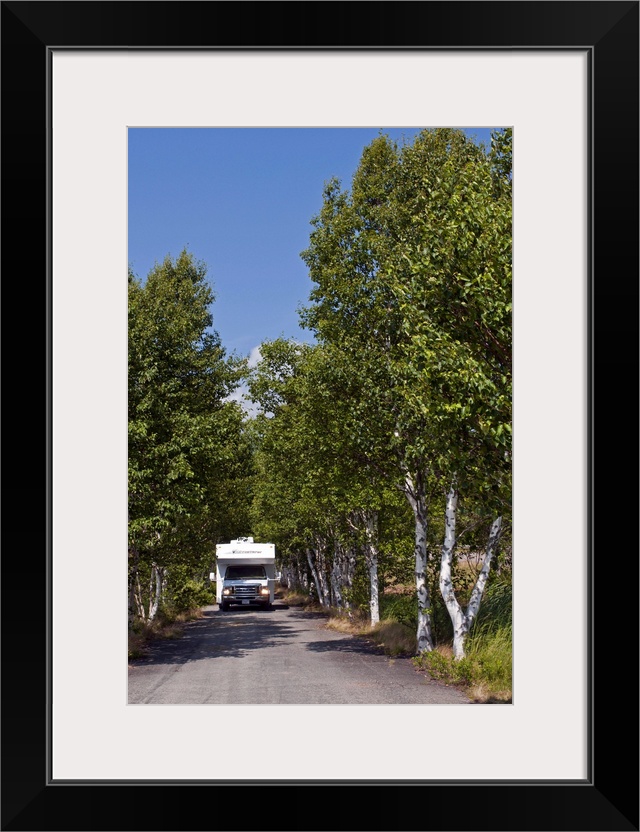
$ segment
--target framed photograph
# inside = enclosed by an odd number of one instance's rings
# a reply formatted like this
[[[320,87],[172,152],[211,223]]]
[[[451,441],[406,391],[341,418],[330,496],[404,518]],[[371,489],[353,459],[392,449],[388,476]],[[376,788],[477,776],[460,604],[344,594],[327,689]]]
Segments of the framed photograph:
[[[28,328],[4,361],[20,407],[5,407],[11,429],[20,413],[22,440],[6,447],[31,449],[39,477],[20,452],[8,456],[5,494],[14,508],[4,518],[26,517],[3,557],[3,765],[2,830],[264,829],[638,831],[638,556],[629,534],[630,458],[637,462],[638,166],[638,2],[55,2],[2,2],[4,287],[15,290],[9,310],[25,310]],[[123,651],[126,640],[127,456],[127,135],[130,128],[512,126],[514,141],[514,701],[504,706],[129,705]],[[260,754],[251,745],[255,716],[274,736]],[[219,732],[236,720],[238,747],[223,752]],[[35,546],[27,532],[34,509],[43,521]],[[24,430],[34,412],[42,421],[26,435]]]

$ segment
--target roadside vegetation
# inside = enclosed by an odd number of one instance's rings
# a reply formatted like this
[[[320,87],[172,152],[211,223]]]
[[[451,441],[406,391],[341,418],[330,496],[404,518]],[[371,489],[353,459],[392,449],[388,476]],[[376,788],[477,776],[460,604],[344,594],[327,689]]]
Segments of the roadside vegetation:
[[[190,611],[177,614],[172,618],[161,613],[152,621],[136,621],[129,627],[128,636],[128,660],[134,660],[144,658],[148,653],[149,648],[154,641],[170,639],[171,640],[180,638],[183,634],[185,625],[190,621],[198,620],[203,617],[202,609],[198,608]]]
[[[167,588],[152,619],[148,615],[133,618],[129,623],[128,632],[128,660],[144,659],[153,641],[181,638],[187,623],[203,618],[203,606],[215,603],[215,596],[207,581],[184,580],[178,587],[177,591],[170,592]],[[150,600],[153,604],[153,592],[150,592]]]

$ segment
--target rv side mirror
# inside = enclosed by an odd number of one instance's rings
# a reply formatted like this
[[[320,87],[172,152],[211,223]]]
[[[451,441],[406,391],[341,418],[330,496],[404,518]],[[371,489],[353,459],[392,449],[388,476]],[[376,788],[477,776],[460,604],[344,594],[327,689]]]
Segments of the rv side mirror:
[[[213,572],[212,571],[209,575],[209,580],[211,581],[215,581],[216,577],[215,573]]]
[[[275,576],[275,580],[279,582],[282,578],[282,576],[281,572],[277,572]]]

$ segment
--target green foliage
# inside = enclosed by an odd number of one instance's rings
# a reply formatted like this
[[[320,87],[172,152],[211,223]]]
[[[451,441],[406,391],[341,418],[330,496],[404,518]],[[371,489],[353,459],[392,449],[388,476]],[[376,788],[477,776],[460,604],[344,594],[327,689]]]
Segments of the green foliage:
[[[350,588],[343,588],[342,592],[345,603],[355,609],[368,616],[370,612],[370,589],[369,576],[366,567],[365,561],[362,557],[358,559],[352,585]]]
[[[227,400],[246,372],[246,362],[226,355],[217,333],[212,328],[213,291],[206,277],[206,267],[185,250],[175,259],[168,256],[152,269],[144,282],[128,272],[128,460],[129,464],[128,485],[129,550],[134,553],[130,567],[130,583],[140,579],[142,599],[147,609],[151,563],[156,563],[168,583],[165,592],[186,590],[184,581],[170,587],[174,576],[181,567],[188,567],[192,574],[204,573],[212,561],[216,541],[233,536],[247,527],[247,507],[251,491],[252,459],[239,404]],[[174,603],[185,605],[188,595],[198,596],[193,587]]]
[[[188,565],[178,563],[171,567],[168,577],[167,590],[163,598],[162,607],[164,612],[171,615],[192,610],[215,603],[215,595],[208,577],[196,578],[191,573]]]
[[[467,646],[467,659],[474,668],[474,677],[482,681],[492,690],[503,691],[512,689],[512,632],[510,627],[492,627],[487,633],[482,635],[476,634],[469,639]]]
[[[298,558],[301,553],[322,551],[322,558],[328,571],[337,552],[355,552],[357,563],[353,586],[343,591],[344,600],[359,609],[369,609],[369,576],[364,567],[364,551],[369,543],[389,546],[397,532],[385,538],[387,526],[393,529],[398,506],[407,511],[399,496],[382,473],[369,464],[368,452],[354,440],[358,433],[354,407],[363,400],[355,378],[338,353],[329,347],[302,345],[280,340],[261,345],[262,358],[249,381],[252,397],[270,416],[260,415],[252,423],[257,470],[252,511],[252,527],[257,534],[275,542],[282,556]],[[376,516],[374,540],[368,537],[366,519]]]
[[[240,379],[243,369],[239,362],[226,359],[217,334],[210,330],[212,319],[209,307],[213,301],[213,293],[205,278],[206,268],[184,250],[175,261],[168,257],[151,271],[144,284],[129,273],[129,539],[144,550],[161,548],[165,539],[175,549],[181,537],[193,533],[195,523],[211,524],[212,516],[208,510],[218,481],[229,475],[235,454],[231,446],[239,443],[241,416],[238,406],[224,401]]]
[[[450,643],[453,636],[453,630],[451,620],[447,609],[440,592],[438,586],[434,583],[431,595],[432,605],[432,621],[435,644],[446,644]]]
[[[459,661],[437,649],[414,657],[412,661],[418,669],[425,670],[435,679],[449,684],[460,685],[470,689],[474,687],[510,698],[512,687],[512,650],[511,633],[504,630],[497,630],[491,636],[479,641],[475,641],[467,656]]]
[[[467,640],[466,647],[467,656],[474,666],[477,678],[482,679],[491,690],[511,690],[512,686],[512,576],[510,572],[504,572],[498,575],[494,574],[486,590],[478,616]]]
[[[486,591],[478,617],[466,643],[466,657],[459,661],[438,649],[412,658],[417,667],[426,670],[435,678],[448,683],[479,687],[502,696],[510,693],[512,689],[512,585],[510,573],[495,575]]]
[[[330,359],[331,372],[325,376],[329,402],[348,402],[339,414],[340,458],[376,476],[373,481],[404,490],[410,502],[418,489],[421,501],[428,504],[428,528],[437,520],[440,534],[445,494],[454,475],[467,512],[481,517],[511,514],[511,321],[512,299],[511,129],[495,131],[489,153],[469,139],[461,129],[437,128],[422,131],[412,142],[400,146],[381,134],[364,150],[348,191],[335,178],[326,185],[321,211],[313,218],[309,246],[302,254],[314,284],[308,305],[301,310],[301,323],[315,333],[320,348]],[[435,634],[451,631],[447,612],[442,620],[435,562],[428,577]],[[468,577],[462,571],[454,575],[455,590],[469,595]]]
[[[485,650],[494,638],[501,640],[511,632],[512,612],[512,591],[511,572],[504,571],[499,574],[492,572],[478,615],[467,641],[467,654]],[[453,637],[451,619],[438,588],[439,571],[436,559],[430,558],[427,575],[431,590],[431,604],[430,611],[434,636],[437,645],[449,645]],[[396,621],[414,629],[417,625],[417,606],[415,593],[409,586],[405,592],[391,592],[381,595],[380,604],[381,618]],[[475,582],[476,574],[465,570],[462,576],[458,575],[455,581],[458,592],[465,593]]]
[[[510,571],[504,571],[499,574],[493,573],[486,589],[480,609],[471,633],[471,642],[481,640],[498,632],[511,634],[512,628],[512,575]]]
[[[505,192],[511,193],[512,179],[512,128],[506,128],[492,132],[491,143],[490,157],[495,190],[498,195]]]
[[[417,624],[417,609],[415,593],[402,594],[383,595],[381,599],[380,610],[381,619],[388,619],[405,625],[415,631]]]
[[[413,663],[420,669],[427,670],[434,679],[448,683],[468,686],[475,680],[475,671],[473,663],[468,657],[457,661],[437,650],[433,650],[412,659]]]
[[[380,610],[381,618],[392,620],[410,627],[415,631],[418,621],[418,610],[415,590],[402,593],[387,594],[381,597]],[[452,625],[447,609],[437,589],[437,582],[432,582],[430,595],[431,603],[429,609],[434,637],[436,644],[450,642],[452,637]]]

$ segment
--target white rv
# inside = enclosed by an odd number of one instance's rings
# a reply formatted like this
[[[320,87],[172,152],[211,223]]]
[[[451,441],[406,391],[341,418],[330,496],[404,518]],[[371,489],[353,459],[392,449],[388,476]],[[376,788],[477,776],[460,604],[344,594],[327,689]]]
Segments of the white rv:
[[[246,606],[259,605],[264,608],[270,608],[274,601],[275,583],[281,576],[275,572],[275,545],[271,543],[254,543],[252,536],[233,540],[228,544],[216,544],[216,572],[210,574],[210,579],[216,581],[216,599],[220,610],[225,611],[232,605],[241,605]]]

